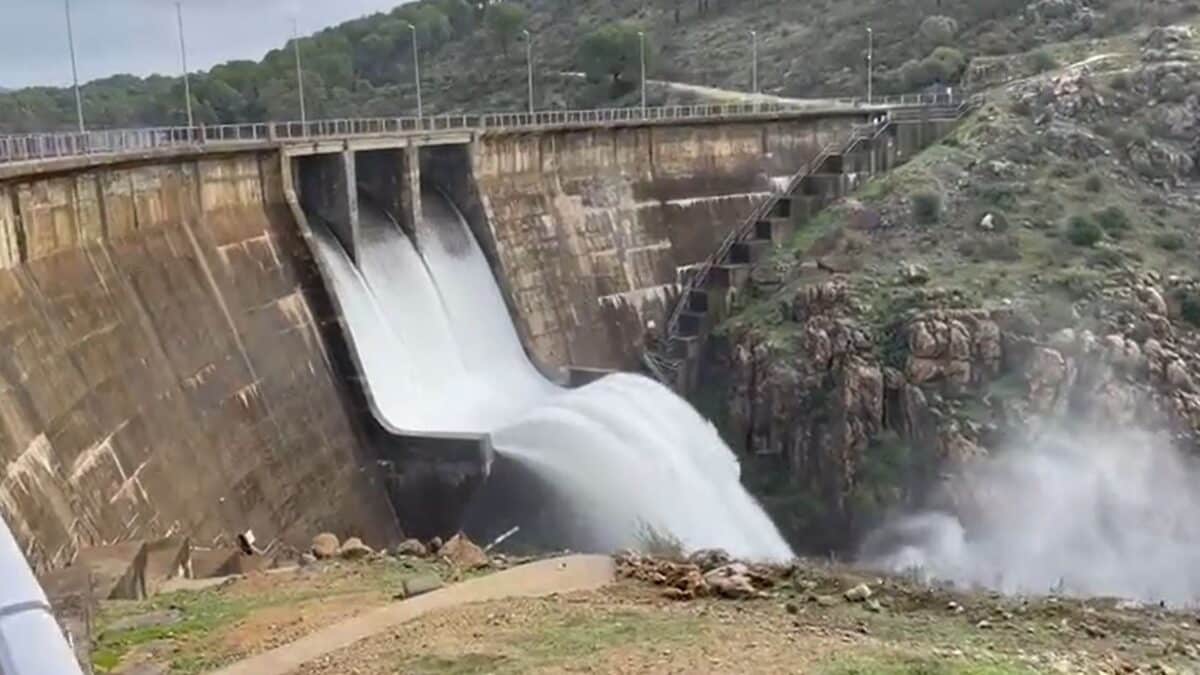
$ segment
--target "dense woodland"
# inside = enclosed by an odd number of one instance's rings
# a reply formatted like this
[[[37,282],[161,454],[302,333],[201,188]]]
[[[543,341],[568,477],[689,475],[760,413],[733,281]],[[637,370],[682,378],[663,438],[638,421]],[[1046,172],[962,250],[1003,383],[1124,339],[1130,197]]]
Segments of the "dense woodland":
[[[538,107],[630,105],[639,75],[639,31],[646,32],[651,78],[747,90],[751,31],[758,32],[761,78],[765,91],[787,95],[850,94],[865,89],[866,27],[873,27],[878,92],[900,92],[958,80],[972,55],[1022,52],[1046,37],[1022,15],[1041,3],[1024,0],[898,0],[860,3],[843,0],[610,0],[420,0],[323,30],[300,40],[309,117],[410,115],[415,109],[410,25],[415,27],[422,61],[422,82],[426,112],[454,112],[522,109],[525,104],[525,30],[533,35]],[[192,97],[197,122],[208,124],[297,118],[299,107],[291,43],[254,60],[232,61],[192,75]],[[115,75],[83,86],[85,115],[91,128],[181,124],[185,121],[183,83],[180,77]],[[74,98],[70,89],[39,87],[0,93],[0,133],[69,128],[74,124]],[[1121,5],[1097,25],[1071,26],[1067,30],[1102,36],[1140,19],[1138,0],[1097,0],[1091,4]]]

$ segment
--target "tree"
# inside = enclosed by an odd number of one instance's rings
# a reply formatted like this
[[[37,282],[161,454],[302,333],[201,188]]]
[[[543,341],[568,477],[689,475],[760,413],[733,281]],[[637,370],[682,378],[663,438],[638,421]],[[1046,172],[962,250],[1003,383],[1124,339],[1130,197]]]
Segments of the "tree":
[[[469,34],[474,30],[476,14],[475,10],[467,0],[439,0],[438,6],[448,19],[456,36],[461,37]]]
[[[506,2],[501,2],[488,6],[485,13],[485,22],[488,30],[496,41],[501,45],[503,52],[507,57],[510,44],[524,28],[527,17],[527,12],[519,6]]]
[[[610,77],[613,85],[636,83],[640,77],[640,53],[641,49],[638,26],[628,22],[620,22],[601,27],[584,38],[579,48],[578,55],[579,65],[589,80],[596,83]]]
[[[919,30],[922,37],[930,47],[947,46],[953,44],[958,31],[958,22],[948,16],[935,15],[926,18],[921,24]]]

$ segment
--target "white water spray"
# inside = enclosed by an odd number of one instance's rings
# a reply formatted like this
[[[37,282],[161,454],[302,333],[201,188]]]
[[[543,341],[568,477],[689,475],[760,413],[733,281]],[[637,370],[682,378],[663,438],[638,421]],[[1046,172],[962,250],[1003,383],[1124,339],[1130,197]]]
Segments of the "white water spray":
[[[1161,439],[1140,432],[1098,433],[1052,434],[998,454],[971,467],[951,487],[962,506],[956,512],[932,511],[901,518],[868,537],[864,545],[864,562],[898,571],[921,570],[927,577],[1015,593],[1062,593],[1084,596],[1114,596],[1183,605],[1200,600],[1200,466]]]
[[[740,557],[783,560],[793,554],[767,516],[739,484],[739,463],[711,424],[666,388],[640,375],[616,374],[576,390],[562,390],[545,379],[528,361],[486,260],[461,216],[439,195],[428,191],[422,195],[424,221],[417,230],[419,252],[396,225],[367,205],[361,211],[360,261],[356,268],[330,233],[314,223],[318,252],[330,275],[381,421],[397,430],[491,433],[495,449],[546,479],[571,501],[572,511],[586,516],[582,526],[598,551],[634,545],[643,526],[673,534],[688,548],[721,547]]]

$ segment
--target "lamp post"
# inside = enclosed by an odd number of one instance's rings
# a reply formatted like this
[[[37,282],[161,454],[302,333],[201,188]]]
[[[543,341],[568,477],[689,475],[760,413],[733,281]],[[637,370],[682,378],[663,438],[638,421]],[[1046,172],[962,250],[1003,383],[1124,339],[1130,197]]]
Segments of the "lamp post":
[[[190,81],[187,62],[187,54],[181,1],[176,1],[178,29],[185,91],[187,122],[189,130],[194,127],[194,122],[192,102],[190,90]]]
[[[417,106],[417,113],[418,119],[423,118],[423,108],[421,92],[420,69],[417,34],[417,30],[414,24],[409,23],[408,27],[411,33],[412,50],[414,70],[414,79],[416,92]]]
[[[639,40],[641,75],[641,107],[644,115],[647,105],[646,84],[646,62],[645,33],[639,30],[638,34]]]
[[[867,27],[868,42],[867,61],[867,102],[869,106],[873,101],[873,28]]]
[[[533,71],[532,40],[529,30],[523,30],[523,34],[526,42],[527,70],[528,92],[528,111],[532,116],[535,110],[534,101]]]
[[[293,18],[293,40],[298,88],[301,121],[303,133],[307,135],[307,127],[306,125],[307,119],[302,66],[297,22]]]
[[[76,54],[74,45],[72,20],[70,0],[64,0],[65,4],[66,23],[72,71],[74,92],[76,106],[78,129],[81,134],[85,132],[85,126],[80,88],[78,78]]]
[[[758,75],[758,50],[757,31],[750,31],[750,35],[752,40],[752,93],[757,94],[759,93]]]

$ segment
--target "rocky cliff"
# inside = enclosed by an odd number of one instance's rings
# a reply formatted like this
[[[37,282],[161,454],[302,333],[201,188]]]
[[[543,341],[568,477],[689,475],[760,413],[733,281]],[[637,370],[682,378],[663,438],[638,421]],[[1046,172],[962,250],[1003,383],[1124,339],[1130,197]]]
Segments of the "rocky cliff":
[[[959,468],[1055,427],[1078,425],[1095,430],[1141,428],[1164,433],[1179,447],[1200,452],[1200,284],[1195,275],[1200,199],[1195,125],[1200,123],[1200,71],[1192,27],[1175,25],[1097,47],[1099,56],[988,90],[986,102],[943,142],[831,208],[757,270],[723,329],[726,338],[709,365],[728,377],[726,434],[750,456],[746,476],[800,547],[841,548],[886,514],[937,494],[964,509],[973,495],[953,485]]]

